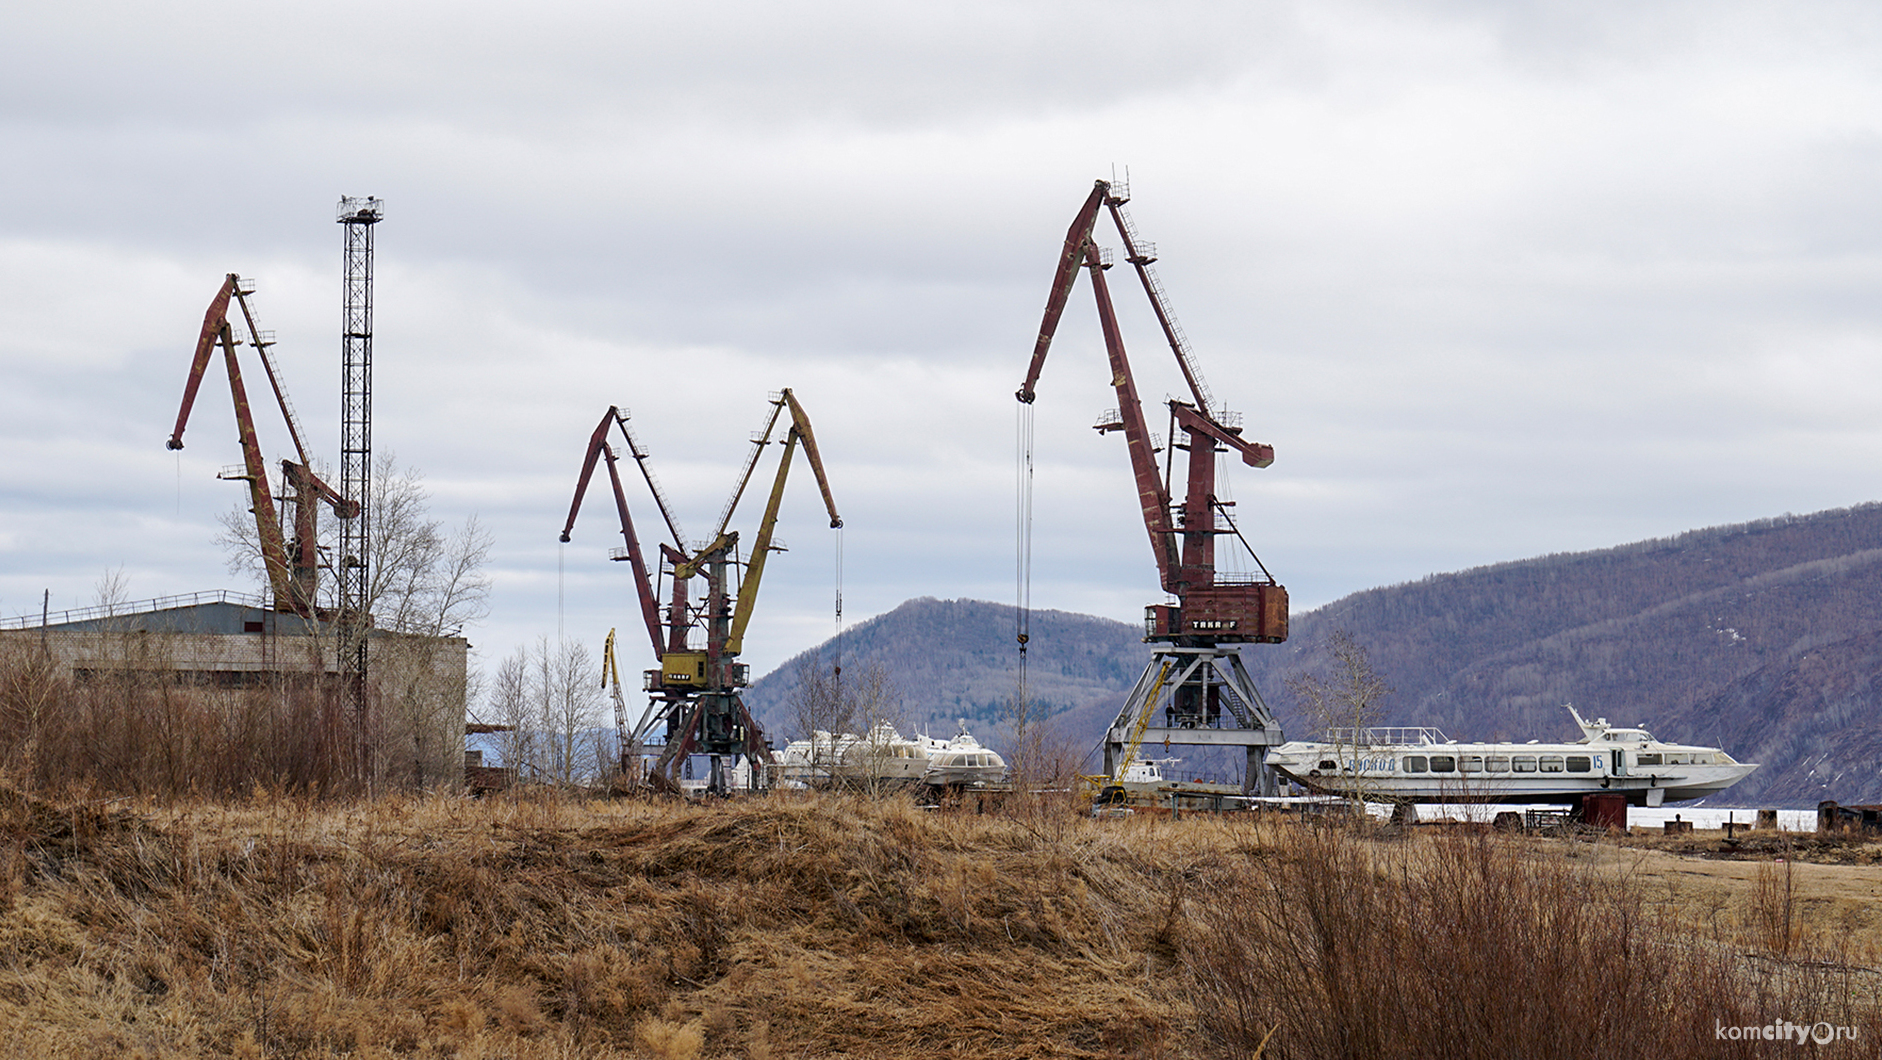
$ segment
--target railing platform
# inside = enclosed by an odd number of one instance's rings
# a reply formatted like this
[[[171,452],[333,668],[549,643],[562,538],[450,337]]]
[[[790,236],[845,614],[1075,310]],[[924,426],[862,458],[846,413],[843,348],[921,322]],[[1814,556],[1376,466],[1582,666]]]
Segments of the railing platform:
[[[267,598],[259,595],[231,590],[213,590],[163,597],[132,603],[91,606],[38,615],[19,615],[0,618],[0,629],[33,629],[41,625],[56,626],[79,622],[121,617],[212,603],[233,603],[243,606],[268,609],[270,604]]]

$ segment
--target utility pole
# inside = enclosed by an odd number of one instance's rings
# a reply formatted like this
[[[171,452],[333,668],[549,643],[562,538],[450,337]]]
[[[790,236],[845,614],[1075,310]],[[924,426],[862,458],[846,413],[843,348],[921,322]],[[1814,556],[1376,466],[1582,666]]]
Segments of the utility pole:
[[[336,218],[345,231],[342,390],[341,493],[358,504],[357,515],[342,520],[339,568],[340,613],[337,625],[337,661],[344,697],[358,740],[357,770],[362,789],[369,790],[374,777],[372,728],[368,686],[372,553],[371,537],[373,248],[374,227],[383,217],[383,202],[376,197],[341,197]]]

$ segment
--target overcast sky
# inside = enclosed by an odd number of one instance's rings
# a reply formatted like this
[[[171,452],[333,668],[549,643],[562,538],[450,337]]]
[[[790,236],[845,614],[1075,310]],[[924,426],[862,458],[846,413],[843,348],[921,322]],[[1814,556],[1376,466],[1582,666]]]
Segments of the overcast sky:
[[[1357,590],[1464,567],[1872,500],[1882,451],[1882,10],[1870,4],[1114,3],[100,4],[12,4],[0,29],[0,614],[87,605],[101,573],[122,568],[136,599],[239,584],[212,540],[241,489],[213,476],[238,458],[225,382],[212,372],[180,455],[165,450],[197,328],[224,272],[253,276],[294,400],[322,458],[337,461],[342,193],[386,200],[378,241],[375,444],[424,472],[443,521],[476,513],[495,534],[493,616],[469,634],[487,661],[560,628],[591,643],[637,616],[605,492],[593,496],[569,546],[556,544],[586,437],[609,402],[628,407],[689,537],[709,533],[771,390],[791,385],[813,417],[844,518],[846,620],[858,621],[919,595],[1014,599],[1015,402],[1061,237],[1094,178],[1130,172],[1133,212],[1211,386],[1278,455],[1273,467],[1231,475],[1245,533],[1302,611]],[[1081,279],[1039,389],[1034,604],[1135,621],[1159,593],[1120,438],[1088,430],[1112,399],[1087,283]],[[758,673],[834,632],[835,542],[800,466],[746,654]],[[1181,385],[1127,274],[1112,272],[1142,392],[1152,403]],[[643,535],[655,538],[658,516],[637,492]],[[271,457],[285,434],[264,417]]]

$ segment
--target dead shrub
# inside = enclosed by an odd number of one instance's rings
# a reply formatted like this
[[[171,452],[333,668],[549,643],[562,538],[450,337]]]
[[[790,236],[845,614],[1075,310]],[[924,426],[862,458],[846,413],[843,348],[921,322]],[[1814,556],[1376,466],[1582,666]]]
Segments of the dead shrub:
[[[698,1021],[681,1024],[654,1017],[642,1021],[635,1029],[635,1042],[654,1060],[692,1060],[699,1056],[704,1044],[704,1035]]]
[[[1721,1055],[1715,1026],[1747,1026],[1806,1015],[1860,1026],[1876,1019],[1874,984],[1861,998],[1793,973],[1780,983],[1747,967],[1718,939],[1701,936],[1649,902],[1629,877],[1518,838],[1465,834],[1382,845],[1342,829],[1301,828],[1284,833],[1271,859],[1236,867],[1198,920],[1201,931],[1184,946],[1183,963],[1199,993],[1198,1020],[1211,1041],[1227,1055],[1246,1055],[1273,1032],[1267,1055],[1294,1058],[1432,1057],[1439,1058],[1647,1055],[1677,1058]]]

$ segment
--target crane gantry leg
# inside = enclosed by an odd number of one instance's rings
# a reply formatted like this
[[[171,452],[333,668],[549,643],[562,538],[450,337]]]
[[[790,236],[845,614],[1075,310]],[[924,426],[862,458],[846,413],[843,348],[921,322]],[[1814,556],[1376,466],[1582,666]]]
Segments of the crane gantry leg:
[[[1108,731],[1105,740],[1105,776],[1115,778],[1138,756],[1140,745],[1245,747],[1247,759],[1243,791],[1266,796],[1274,794],[1274,776],[1263,767],[1266,750],[1285,741],[1282,731],[1233,648],[1209,646],[1193,647],[1155,645],[1149,662]],[[1156,724],[1158,710],[1163,712],[1162,725]]]

